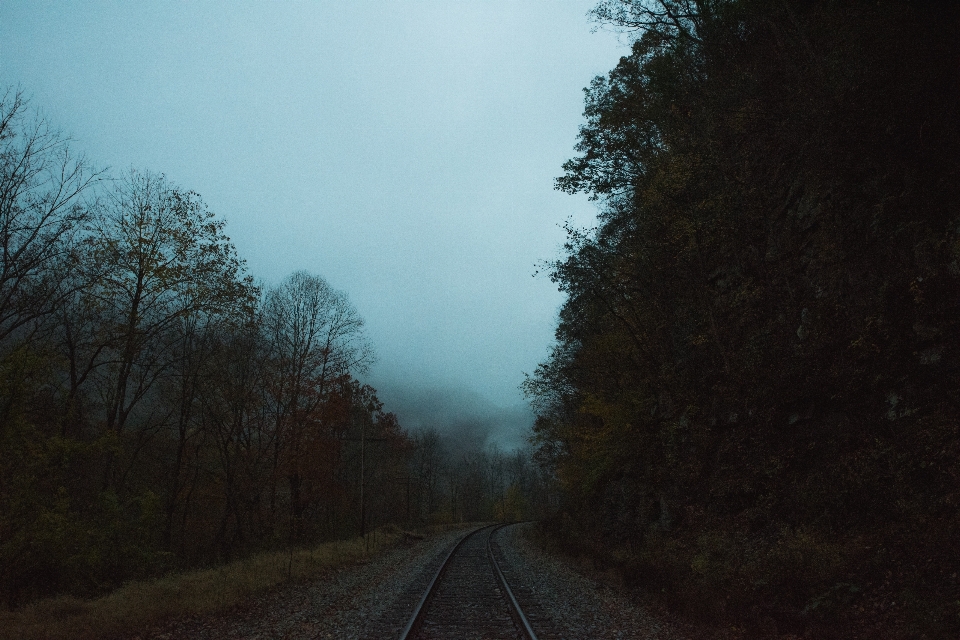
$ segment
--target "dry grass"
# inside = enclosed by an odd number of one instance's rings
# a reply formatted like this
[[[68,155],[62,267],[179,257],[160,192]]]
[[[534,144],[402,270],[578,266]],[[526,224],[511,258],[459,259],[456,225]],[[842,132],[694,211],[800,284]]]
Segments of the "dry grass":
[[[310,579],[334,567],[359,561],[386,550],[408,535],[398,529],[387,527],[368,537],[324,544],[312,549],[263,553],[213,569],[170,575],[151,582],[132,582],[99,599],[90,600],[62,597],[40,601],[13,612],[0,611],[0,638],[13,640],[70,639],[96,640],[141,631],[176,616],[203,614],[228,609],[248,597],[264,592],[285,582]]]

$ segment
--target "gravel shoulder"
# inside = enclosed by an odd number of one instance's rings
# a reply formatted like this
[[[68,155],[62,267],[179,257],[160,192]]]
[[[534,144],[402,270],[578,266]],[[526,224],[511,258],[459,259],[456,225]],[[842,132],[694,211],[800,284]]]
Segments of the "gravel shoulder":
[[[564,560],[541,549],[531,535],[532,523],[508,526],[497,533],[497,553],[508,579],[540,640],[570,639],[575,640],[592,639],[683,640],[687,637],[667,623],[655,617],[613,588],[589,577]]]
[[[327,638],[341,640],[393,637],[406,620],[403,612],[413,608],[413,604],[406,605],[412,594],[419,594],[421,582],[425,586],[456,541],[473,528],[437,534],[423,540],[400,545],[366,561],[337,568],[310,582],[288,585],[247,601],[229,611],[218,614],[185,618],[172,621],[160,628],[129,637],[128,640],[221,640],[241,638],[249,640]]]
[[[145,633],[129,636],[128,640],[305,639],[371,640],[395,638],[440,564],[457,541],[475,527],[437,534],[426,539],[402,544],[364,562],[337,568],[310,582],[288,585],[247,601],[229,611],[218,614],[178,619]],[[609,639],[681,640],[687,637],[666,623],[654,617],[613,588],[585,575],[565,560],[542,550],[530,535],[532,524],[508,526],[495,534],[495,551],[507,578],[540,640]]]

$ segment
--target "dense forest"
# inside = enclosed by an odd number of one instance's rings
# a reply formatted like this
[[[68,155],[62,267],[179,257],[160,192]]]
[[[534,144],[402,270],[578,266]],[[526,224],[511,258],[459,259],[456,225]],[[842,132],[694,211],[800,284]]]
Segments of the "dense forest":
[[[546,267],[565,295],[552,354],[524,384],[537,412],[537,457],[558,478],[565,498],[551,528],[571,549],[592,554],[677,611],[760,636],[782,633],[815,637],[960,638],[960,112],[960,12],[955,4],[913,1],[709,0],[604,0],[592,12],[602,27],[621,30],[633,45],[613,71],[589,85],[576,157],[565,164],[558,189],[589,194],[600,206],[595,229],[569,228],[564,253]]]
[[[453,448],[437,430],[406,432],[378,399],[375,390],[358,379],[374,361],[362,318],[346,297],[318,276],[298,271],[272,288],[256,284],[225,233],[225,220],[210,212],[197,193],[179,188],[162,175],[133,169],[117,176],[95,168],[14,88],[0,94],[0,602],[11,608],[53,594],[97,595],[127,580],[159,575],[169,570],[212,565],[259,550],[284,548],[365,533],[382,524],[523,518],[535,504],[547,504],[548,486],[525,452]]]

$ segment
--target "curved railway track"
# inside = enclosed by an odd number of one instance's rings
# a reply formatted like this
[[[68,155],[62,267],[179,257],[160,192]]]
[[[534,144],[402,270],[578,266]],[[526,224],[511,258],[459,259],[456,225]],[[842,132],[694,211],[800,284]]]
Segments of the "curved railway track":
[[[453,548],[432,579],[400,635],[400,640],[431,640],[450,639],[465,640],[470,638],[538,640],[507,582],[493,552],[491,541],[493,534],[504,525],[492,525],[477,530],[465,536]]]

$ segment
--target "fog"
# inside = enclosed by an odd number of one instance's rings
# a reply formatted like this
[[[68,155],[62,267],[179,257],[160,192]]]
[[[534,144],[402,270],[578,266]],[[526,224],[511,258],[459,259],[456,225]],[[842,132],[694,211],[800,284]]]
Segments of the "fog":
[[[538,262],[556,256],[564,238],[561,224],[591,225],[595,209],[588,200],[555,192],[552,182],[573,152],[583,107],[582,87],[614,66],[626,49],[613,33],[591,31],[588,0],[481,1],[466,3],[437,0],[401,2],[121,2],[47,3],[9,1],[0,4],[0,83],[21,87],[52,123],[66,131],[94,163],[121,171],[130,167],[164,173],[176,184],[198,192],[211,209],[228,220],[227,230],[255,278],[269,286],[299,268],[318,274],[349,295],[363,317],[379,360],[366,378],[407,427],[434,426],[511,447],[520,442],[531,419],[517,386],[548,353],[561,296],[547,277],[532,277]]]
[[[382,381],[379,387],[379,396],[385,403],[387,409],[396,413],[402,425],[411,431],[426,430],[436,430],[444,436],[444,445],[454,454],[493,446],[507,451],[527,445],[526,435],[533,418],[532,411],[526,403],[519,402],[509,407],[499,406],[477,392],[462,388],[426,387],[414,384],[409,386],[399,381]]]

